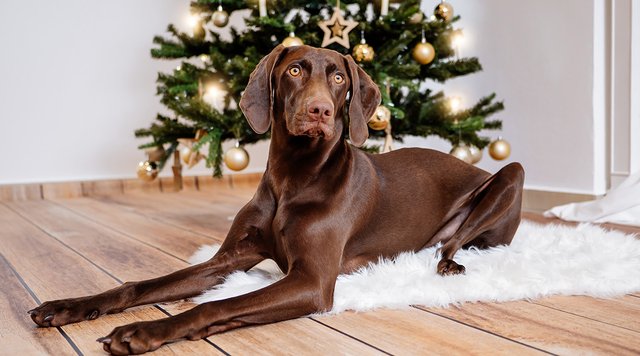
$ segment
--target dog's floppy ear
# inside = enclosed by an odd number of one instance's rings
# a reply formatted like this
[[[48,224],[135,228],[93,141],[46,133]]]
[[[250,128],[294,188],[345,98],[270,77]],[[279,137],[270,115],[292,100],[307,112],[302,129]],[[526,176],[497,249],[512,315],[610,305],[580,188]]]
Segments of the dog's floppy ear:
[[[239,105],[253,130],[259,134],[265,133],[269,128],[272,116],[273,100],[272,77],[272,72],[285,48],[283,45],[279,45],[273,49],[271,53],[262,58],[250,76],[249,81],[242,95]]]
[[[349,135],[352,144],[358,147],[362,146],[368,137],[368,130],[367,123],[370,119],[381,102],[381,94],[377,86],[363,69],[357,65],[351,56],[347,55],[345,59],[349,72],[349,76],[351,81],[351,95],[349,107],[349,116],[350,120],[349,127]]]

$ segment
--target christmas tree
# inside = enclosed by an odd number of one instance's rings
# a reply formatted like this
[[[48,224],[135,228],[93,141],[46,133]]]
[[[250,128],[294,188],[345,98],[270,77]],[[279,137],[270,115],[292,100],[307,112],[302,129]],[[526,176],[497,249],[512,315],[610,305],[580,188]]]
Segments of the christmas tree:
[[[139,148],[157,148],[150,160],[142,165],[143,175],[162,167],[181,142],[185,145],[182,158],[191,165],[203,157],[216,176],[220,176],[223,158],[222,141],[233,140],[237,141],[235,167],[233,156],[228,163],[232,169],[243,169],[242,145],[269,138],[252,131],[237,105],[251,73],[261,58],[279,44],[287,46],[303,44],[332,49],[344,54],[351,54],[378,85],[382,94],[382,103],[369,125],[371,137],[386,137],[386,151],[392,139],[401,141],[405,135],[423,136],[436,135],[450,141],[454,147],[453,154],[472,163],[479,159],[476,153],[490,143],[490,138],[479,136],[479,130],[500,129],[502,122],[486,118],[503,108],[502,102],[494,102],[495,94],[488,95],[469,108],[461,108],[455,98],[447,98],[443,92],[431,92],[428,81],[440,82],[482,70],[478,58],[458,58],[455,41],[461,32],[453,26],[460,16],[454,16],[451,5],[443,1],[437,5],[433,15],[421,13],[419,0],[411,0],[389,5],[388,0],[374,1],[355,0],[349,3],[285,0],[200,0],[191,3],[193,29],[191,33],[180,32],[173,24],[168,26],[169,37],[156,36],[153,41],[157,46],[151,50],[152,57],[162,59],[182,59],[182,63],[171,73],[159,73],[157,92],[163,104],[174,113],[173,117],[158,114],[156,122],[148,128],[136,130],[136,137],[151,137],[152,141]],[[231,29],[231,41],[223,41],[215,29],[227,26],[230,12],[249,9],[251,15],[244,19],[246,27],[241,30]],[[206,148],[207,154],[199,153]]]

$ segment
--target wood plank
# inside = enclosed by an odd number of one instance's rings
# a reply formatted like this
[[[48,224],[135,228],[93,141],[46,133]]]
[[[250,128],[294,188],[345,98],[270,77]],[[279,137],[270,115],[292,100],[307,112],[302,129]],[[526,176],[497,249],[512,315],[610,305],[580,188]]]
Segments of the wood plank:
[[[126,179],[122,181],[123,185],[123,190],[124,194],[128,194],[134,192],[157,193],[161,192],[160,181],[156,179],[150,182],[146,182],[139,179]]]
[[[60,355],[65,354],[70,355],[76,353],[72,347],[56,328],[34,328],[34,324],[23,312],[32,308],[35,302],[21,283],[2,254],[0,254],[0,282],[2,286],[0,290],[0,321],[0,342],[3,354],[21,355],[30,354],[49,354]]]
[[[81,182],[66,182],[62,183],[42,183],[43,197],[45,199],[77,198],[83,196],[82,190],[82,186]]]
[[[45,200],[36,202],[18,202],[12,203],[11,207],[27,219],[47,233],[101,267],[106,271],[122,281],[127,281],[152,278],[170,273],[186,266],[186,263],[166,254],[160,252],[156,249],[116,231],[83,218],[79,215],[50,201]]]
[[[557,354],[611,354],[620,355],[627,354],[631,355],[640,353],[640,345],[637,341],[639,336],[636,332],[531,303],[522,301],[503,303],[484,303],[464,304],[456,308],[420,308],[494,333],[525,344]]]
[[[87,219],[125,234],[153,247],[157,248],[168,254],[173,255],[185,261],[203,245],[220,244],[222,240],[184,230],[135,212],[123,206],[86,198],[80,199],[60,200],[54,202],[72,210]]]
[[[380,355],[384,353],[346,336],[321,325],[308,318],[303,318],[276,323],[238,329],[225,333],[212,336],[210,340],[232,355],[242,355],[246,354],[257,355]]]
[[[352,312],[348,311],[334,316],[319,316],[314,318],[327,325],[340,330],[369,344],[393,354],[403,354],[410,350],[414,354],[464,354],[472,351],[476,354],[487,354],[518,355],[541,354],[542,352],[468,326],[416,309],[412,308],[404,310],[395,310],[381,309],[370,312]]]
[[[541,305],[588,318],[621,327],[638,332],[640,332],[640,300],[631,296],[625,296],[617,298],[607,299],[594,298],[585,296],[556,296],[532,301],[536,304]]]
[[[134,194],[95,198],[101,201],[119,205],[133,209],[155,220],[166,222],[183,229],[219,239],[225,237],[231,225],[233,217],[240,208],[221,204],[214,204],[206,205],[201,202],[195,203],[183,198],[183,193],[165,193],[163,194]]]
[[[102,270],[43,231],[8,208],[13,206],[9,204],[0,205],[0,224],[3,228],[3,242],[0,246],[0,252],[15,269],[40,301],[94,294],[119,285],[118,281],[108,275]],[[128,310],[122,313],[105,316],[92,321],[88,321],[61,327],[84,354],[103,354],[102,348],[94,339],[106,335],[115,327],[137,321],[157,319],[167,316],[156,308],[150,306]],[[158,350],[158,354],[187,353],[215,353],[217,349],[203,340],[192,343],[180,343],[164,346]],[[25,320],[30,321],[26,311],[37,304],[33,302],[26,309],[18,310]],[[48,328],[43,330],[56,330]]]
[[[40,184],[10,184],[8,185],[0,185],[0,201],[16,201],[33,200],[37,200],[42,199],[42,189]]]
[[[97,181],[85,181],[81,182],[83,196],[105,195],[122,194],[124,193],[123,184],[122,180],[99,180]]]
[[[146,245],[114,230],[84,219],[73,212],[52,202],[46,201],[41,201],[34,205],[28,202],[14,203],[12,207],[45,231],[84,256],[120,280],[136,280],[157,277],[187,266],[185,262]],[[290,337],[280,337],[276,340],[270,340],[276,348],[286,350],[290,343],[297,338],[296,334],[305,328],[298,326],[299,320],[287,325],[290,330],[283,332]],[[163,304],[163,308],[172,314],[176,314],[191,307],[182,303]],[[360,343],[351,339],[347,338],[341,344],[358,344],[343,347],[360,348]],[[313,333],[320,333],[327,328],[318,325]],[[339,333],[327,329],[334,337],[339,337]],[[253,328],[254,332],[260,333],[259,328]],[[242,353],[251,352],[251,349],[245,349]],[[217,339],[211,339],[217,344]],[[190,343],[178,343],[178,345]]]

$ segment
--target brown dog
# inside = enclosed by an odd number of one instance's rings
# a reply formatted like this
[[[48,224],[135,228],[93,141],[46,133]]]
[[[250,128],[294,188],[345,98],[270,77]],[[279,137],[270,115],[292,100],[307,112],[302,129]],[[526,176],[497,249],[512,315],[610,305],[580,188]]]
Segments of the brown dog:
[[[450,155],[427,149],[403,149],[380,155],[369,155],[349,145],[343,137],[347,92],[351,93],[349,107],[349,135],[354,146],[362,145],[368,136],[367,122],[380,102],[379,89],[353,59],[333,51],[303,46],[286,48],[278,46],[258,64],[239,104],[254,130],[262,134],[271,127],[272,137],[267,168],[254,197],[237,215],[222,247],[210,261],[155,279],[127,284],[94,296],[46,302],[29,313],[39,326],[58,326],[121,311],[132,306],[175,300],[195,296],[220,282],[225,275],[237,270],[247,270],[266,258],[274,259],[286,274],[285,278],[263,289],[230,299],[203,304],[181,314],[165,319],[135,323],[116,328],[106,337],[99,339],[105,350],[114,354],[143,353],[179,339],[194,340],[246,325],[275,322],[330,309],[337,275],[354,270],[381,257],[391,257],[403,251],[416,251],[442,242],[442,256],[437,272],[443,275],[464,273],[465,268],[452,260],[459,248],[474,246],[482,248],[510,243],[519,224],[524,173],[519,163],[509,164],[493,176]]]

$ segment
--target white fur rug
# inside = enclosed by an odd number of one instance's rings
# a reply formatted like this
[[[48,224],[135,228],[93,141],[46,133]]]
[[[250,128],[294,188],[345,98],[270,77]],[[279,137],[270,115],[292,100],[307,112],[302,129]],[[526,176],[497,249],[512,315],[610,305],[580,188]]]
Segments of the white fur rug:
[[[454,259],[466,267],[466,275],[442,277],[435,273],[438,260],[435,247],[423,250],[418,253],[402,253],[392,260],[382,260],[352,274],[339,276],[335,288],[333,313],[349,310],[368,310],[381,307],[400,308],[415,304],[430,306],[443,306],[465,302],[486,301],[506,301],[537,298],[552,295],[585,295],[597,297],[609,297],[640,291],[640,238],[615,231],[608,231],[596,226],[583,224],[575,228],[556,225],[539,225],[523,221],[511,245],[485,250],[459,250]],[[224,283],[196,298],[195,302],[200,303],[228,298],[262,288],[284,277],[272,261],[268,264],[263,263],[248,272],[237,272],[228,276]],[[217,251],[218,245],[202,247],[191,259],[192,264],[208,260]]]

